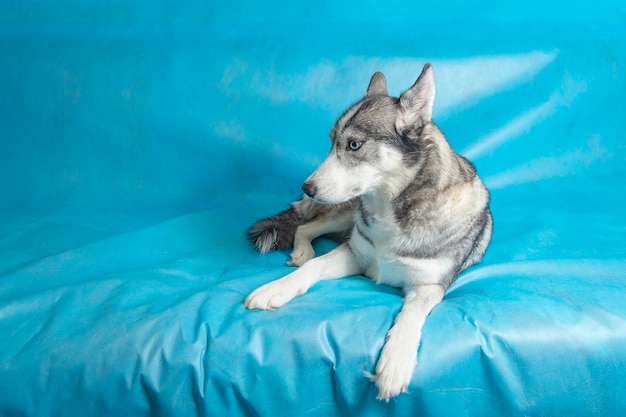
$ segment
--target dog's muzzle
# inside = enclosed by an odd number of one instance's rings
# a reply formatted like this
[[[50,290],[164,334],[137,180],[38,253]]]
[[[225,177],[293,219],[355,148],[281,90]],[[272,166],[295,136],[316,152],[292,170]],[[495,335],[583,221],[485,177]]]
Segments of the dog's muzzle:
[[[314,198],[315,194],[317,193],[317,189],[316,185],[311,182],[305,182],[302,186],[302,190],[303,190],[305,194],[312,198]]]

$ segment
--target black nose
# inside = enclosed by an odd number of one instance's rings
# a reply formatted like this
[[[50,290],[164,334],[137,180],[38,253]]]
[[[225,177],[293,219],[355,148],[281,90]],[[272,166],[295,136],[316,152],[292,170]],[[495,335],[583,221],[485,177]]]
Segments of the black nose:
[[[302,190],[303,190],[305,194],[312,198],[314,197],[317,191],[317,187],[314,184],[309,182],[305,182],[302,186]]]

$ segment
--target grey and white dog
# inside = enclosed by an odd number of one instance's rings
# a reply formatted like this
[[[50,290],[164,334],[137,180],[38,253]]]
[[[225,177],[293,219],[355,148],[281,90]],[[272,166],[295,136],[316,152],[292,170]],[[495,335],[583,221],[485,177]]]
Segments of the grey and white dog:
[[[415,84],[398,98],[388,96],[383,73],[375,73],[372,77],[365,97],[351,107],[338,119],[330,133],[332,148],[327,158],[302,186],[306,196],[284,212],[256,223],[247,235],[260,252],[293,247],[289,264],[302,267],[285,276],[258,288],[245,299],[247,309],[275,309],[306,292],[315,282],[362,274],[380,283],[402,288],[404,294],[403,305],[390,330],[372,376],[379,390],[378,398],[385,400],[406,391],[415,368],[422,327],[428,314],[443,298],[447,288],[463,270],[481,260],[491,239],[493,221],[489,207],[489,194],[471,163],[453,151],[441,131],[431,120],[435,89],[432,66],[427,63]],[[315,258],[311,240],[325,234],[333,234],[344,242],[328,253]]]

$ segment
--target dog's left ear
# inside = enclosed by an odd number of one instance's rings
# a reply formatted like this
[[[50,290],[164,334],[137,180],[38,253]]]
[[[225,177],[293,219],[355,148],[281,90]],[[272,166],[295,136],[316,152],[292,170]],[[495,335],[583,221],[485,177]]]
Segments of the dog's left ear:
[[[400,96],[400,107],[396,121],[396,129],[399,134],[408,129],[419,129],[427,123],[431,121],[433,104],[435,95],[435,86],[432,65],[428,63],[424,66],[421,74],[418,78],[414,85]]]
[[[379,95],[388,95],[385,76],[380,72],[376,72],[372,77],[369,84],[367,91],[366,96]]]

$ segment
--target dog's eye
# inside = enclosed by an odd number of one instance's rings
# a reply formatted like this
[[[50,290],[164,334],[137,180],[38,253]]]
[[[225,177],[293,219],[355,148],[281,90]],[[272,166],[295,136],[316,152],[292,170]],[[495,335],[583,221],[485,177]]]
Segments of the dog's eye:
[[[350,140],[348,143],[348,146],[353,150],[357,150],[361,147],[362,143],[362,142],[354,140]]]

